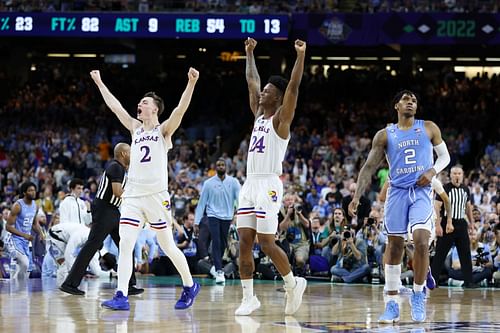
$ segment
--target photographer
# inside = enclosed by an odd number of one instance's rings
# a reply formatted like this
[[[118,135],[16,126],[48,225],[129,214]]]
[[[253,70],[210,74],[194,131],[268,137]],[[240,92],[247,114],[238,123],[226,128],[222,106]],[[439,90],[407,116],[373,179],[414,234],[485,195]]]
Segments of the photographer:
[[[366,247],[366,242],[362,239],[357,239],[352,230],[348,229],[342,232],[340,241],[336,243],[331,254],[339,256],[336,265],[331,268],[332,278],[332,282],[340,282],[353,283],[361,280],[370,273],[370,268],[367,262]]]
[[[308,239],[309,229],[309,221],[303,214],[303,206],[297,202],[297,197],[293,194],[285,194],[283,201],[283,205],[280,211],[278,219],[279,223],[279,230],[282,235],[285,235],[284,240],[281,236],[282,244],[290,249],[291,262],[295,264],[296,271],[300,274],[302,273],[309,257],[309,243]]]
[[[494,227],[493,229],[495,236],[495,240],[491,247],[491,254],[493,259],[494,267],[493,279],[494,281],[495,287],[500,287],[500,224],[497,223]]]
[[[379,219],[379,214],[376,210],[372,210],[369,217],[365,218],[364,222],[363,227],[359,229],[358,233],[356,234],[356,238],[365,240],[367,248],[367,260],[371,268],[372,267],[383,267],[382,256],[383,258],[384,247],[387,240],[387,236],[381,232],[380,228]]]
[[[335,245],[340,239],[340,231],[348,226],[346,218],[345,213],[342,208],[336,208],[333,213],[333,220],[329,227],[329,232],[327,237],[323,239],[321,243],[322,247],[322,251],[321,256],[327,259],[331,267],[337,262],[337,257],[332,255],[332,250]]]
[[[473,283],[478,283],[486,279],[487,281],[491,280],[492,276],[493,261],[488,244],[483,244],[478,241],[476,230],[471,228],[469,232],[470,244],[470,254],[472,259],[473,269],[472,279]],[[451,255],[451,268],[447,270],[450,278],[448,285],[457,285],[461,286],[463,284],[464,276],[462,271],[457,248],[453,247]]]

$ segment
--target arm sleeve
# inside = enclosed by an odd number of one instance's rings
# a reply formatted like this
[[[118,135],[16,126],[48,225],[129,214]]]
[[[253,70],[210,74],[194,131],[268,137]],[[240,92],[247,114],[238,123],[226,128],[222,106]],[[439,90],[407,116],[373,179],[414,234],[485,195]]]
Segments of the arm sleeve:
[[[437,158],[434,164],[433,168],[436,172],[436,174],[437,174],[446,168],[450,162],[451,159],[445,142],[444,141],[439,144],[435,146],[434,147],[434,151],[436,152]]]
[[[195,225],[199,225],[204,214],[208,198],[209,186],[208,180],[204,185],[202,189],[199,201],[195,211]]]

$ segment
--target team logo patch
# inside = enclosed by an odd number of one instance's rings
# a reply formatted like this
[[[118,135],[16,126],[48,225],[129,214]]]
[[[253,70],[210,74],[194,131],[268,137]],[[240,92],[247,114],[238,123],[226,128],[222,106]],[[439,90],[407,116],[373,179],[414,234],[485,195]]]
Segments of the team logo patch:
[[[277,192],[273,190],[272,190],[268,192],[268,194],[271,198],[273,202],[277,202],[278,198],[277,196]]]
[[[170,202],[166,200],[165,199],[162,203],[163,206],[168,210],[170,210],[171,206],[170,207]]]

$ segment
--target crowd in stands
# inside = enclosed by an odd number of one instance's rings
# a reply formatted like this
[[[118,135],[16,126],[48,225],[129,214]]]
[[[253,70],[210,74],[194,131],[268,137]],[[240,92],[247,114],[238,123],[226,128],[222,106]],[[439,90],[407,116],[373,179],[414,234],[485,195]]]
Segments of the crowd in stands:
[[[118,11],[141,12],[175,11],[190,12],[225,12],[249,14],[282,13],[318,13],[351,12],[371,13],[378,12],[384,13],[393,12],[405,13],[410,12],[442,12],[465,13],[497,13],[500,5],[498,0],[476,0],[472,1],[460,0],[444,0],[440,1],[424,0],[307,0],[285,1],[268,0],[264,1],[234,0],[191,0],[187,1],[175,0],[81,0],[67,1],[69,0],[49,1],[27,0],[2,0],[0,4],[0,10],[5,11],[36,12],[71,11]]]
[[[282,177],[286,193],[280,215],[281,228],[277,239],[286,251],[297,275],[316,274],[345,282],[366,281],[380,274],[385,237],[382,231],[383,205],[377,194],[387,178],[387,166],[383,164],[362,199],[364,209],[353,219],[346,215],[358,172],[366,157],[375,131],[396,120],[396,113],[388,104],[393,94],[403,85],[419,94],[418,118],[434,120],[441,128],[452,159],[451,165],[462,164],[466,172],[465,183],[473,194],[476,230],[471,235],[475,249],[488,242],[491,267],[498,267],[500,234],[498,217],[500,206],[498,175],[500,170],[500,148],[497,115],[500,102],[500,82],[497,76],[479,76],[469,79],[445,69],[431,76],[418,75],[407,79],[381,70],[342,70],[331,67],[326,71],[317,67],[308,69],[304,77]],[[0,133],[0,199],[3,214],[7,214],[18,193],[19,185],[27,180],[36,183],[38,190],[38,203],[45,213],[48,227],[68,189],[68,181],[77,177],[85,180],[84,200],[91,201],[96,195],[98,179],[111,156],[112,147],[118,142],[130,140],[129,135],[106,107],[91,82],[86,69],[63,70],[59,65],[46,65],[29,74],[27,81],[18,86],[10,83],[0,109],[3,127]],[[170,188],[179,244],[190,259],[190,266],[196,273],[209,273],[211,260],[198,254],[192,223],[194,211],[204,180],[215,174],[215,162],[220,156],[225,159],[228,172],[242,183],[245,178],[246,156],[252,117],[247,107],[246,84],[242,65],[241,71],[223,71],[218,68],[206,69],[202,74],[190,109],[169,155]],[[160,76],[148,80],[148,88],[144,88],[144,74],[111,66],[102,69],[104,79],[128,109],[132,111],[142,95],[130,96],[130,92],[152,88],[169,92],[165,98],[168,108],[172,109],[181,91],[185,73],[179,71],[170,73],[168,82]],[[146,273],[169,274],[168,261],[162,252],[151,254],[148,250],[143,259],[139,253],[137,269]],[[226,257],[228,277],[237,275],[237,234],[232,226]],[[279,278],[271,263],[256,246],[257,275],[264,278]],[[351,239],[356,248],[350,254],[339,249],[339,239]],[[411,245],[405,257],[407,278],[411,279]],[[144,235],[140,249],[155,249],[148,240],[155,235]],[[448,175],[445,171],[439,177],[446,183]]]

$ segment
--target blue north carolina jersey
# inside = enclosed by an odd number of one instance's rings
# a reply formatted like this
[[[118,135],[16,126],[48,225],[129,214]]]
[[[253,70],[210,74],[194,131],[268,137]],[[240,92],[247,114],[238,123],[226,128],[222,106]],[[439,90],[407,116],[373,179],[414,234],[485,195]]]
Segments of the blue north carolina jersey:
[[[28,206],[23,199],[20,199],[16,202],[21,206],[21,210],[16,219],[15,224],[15,228],[20,231],[26,234],[31,234],[32,226],[36,212],[36,205],[35,201],[32,201],[32,204]],[[27,243],[29,242],[26,239],[12,233],[12,238],[17,241],[21,240]]]
[[[390,171],[389,174],[391,186],[402,188],[409,188],[416,185],[417,180],[422,174],[433,166],[433,146],[425,130],[424,121],[415,119],[412,127],[407,130],[400,130],[395,123],[386,127],[387,139],[387,146],[386,153]]]

